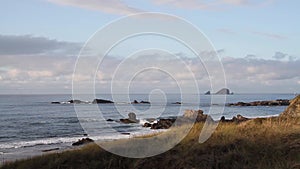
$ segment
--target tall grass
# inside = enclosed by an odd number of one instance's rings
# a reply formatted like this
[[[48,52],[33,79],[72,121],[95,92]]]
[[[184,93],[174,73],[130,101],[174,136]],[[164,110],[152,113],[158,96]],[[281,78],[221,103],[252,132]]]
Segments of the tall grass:
[[[204,123],[199,123],[195,124],[188,134],[180,143],[170,150],[162,154],[153,157],[141,159],[126,158],[115,155],[105,151],[94,144],[87,145],[78,150],[66,151],[66,152],[47,155],[5,164],[1,169],[60,169],[64,168],[69,169],[91,169],[122,168],[140,168],[144,169],[151,168],[171,168],[228,169],[256,168],[267,169],[275,169],[300,168],[300,128],[299,119],[276,118],[259,118],[238,124],[234,123],[220,123],[211,138],[202,144],[197,141]],[[177,127],[164,133],[158,133],[163,137],[167,137],[174,136],[174,133],[182,134],[185,127]],[[109,143],[113,145],[125,146],[128,139]],[[145,138],[157,135],[145,136]]]

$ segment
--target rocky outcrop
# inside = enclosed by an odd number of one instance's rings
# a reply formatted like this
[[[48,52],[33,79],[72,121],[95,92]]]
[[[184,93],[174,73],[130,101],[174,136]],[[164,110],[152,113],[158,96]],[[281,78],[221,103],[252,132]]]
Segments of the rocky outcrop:
[[[225,88],[222,89],[215,93],[217,95],[225,95],[234,94],[232,93],[231,93],[229,89]]]
[[[243,115],[238,114],[235,118],[235,116],[231,119],[225,119],[225,117],[223,116],[221,117],[220,122],[232,122],[239,123],[244,122],[249,120],[251,119],[241,116]]]
[[[211,93],[212,92],[208,91],[204,94],[206,95],[210,95]]]
[[[183,103],[179,102],[175,102],[171,104],[181,105]]]
[[[133,100],[135,101],[131,102],[131,104],[150,104],[150,102],[148,101],[143,101],[143,100],[139,102],[137,100]]]
[[[244,102],[230,103],[226,105],[230,106],[287,106],[291,103],[290,102],[289,100],[277,99],[279,100],[265,101],[261,101],[247,102],[249,103]]]
[[[211,116],[204,114],[202,110],[186,110],[183,116],[175,118],[169,118],[159,119],[156,123],[150,124],[152,123],[146,123],[142,126],[145,127],[149,127],[152,129],[167,129],[174,125],[175,121],[176,121],[176,125],[178,126],[189,123],[200,122],[205,122],[207,118],[208,119],[212,121],[214,120],[211,117]]]
[[[71,145],[74,146],[78,146],[90,143],[94,142],[95,141],[89,138],[82,138],[84,139],[80,139],[76,142]]]
[[[124,119],[120,119],[120,122],[127,124],[132,123],[137,123],[140,121],[136,119],[136,114],[132,112],[128,114],[128,117],[130,118]]]
[[[300,95],[298,95],[298,96],[291,100],[290,103],[290,104],[286,109],[280,116],[283,117],[300,117]]]
[[[169,118],[171,119],[160,119],[156,122],[158,123],[148,124],[150,123],[145,123],[144,126],[146,127],[150,127],[152,129],[167,129],[171,127],[176,120],[177,119],[173,119]]]
[[[213,119],[208,115],[204,114],[202,110],[186,110],[184,113],[183,118],[187,118],[192,120],[195,119],[196,119],[196,122],[205,122],[208,117],[211,121]]]
[[[87,102],[79,100],[70,100],[66,103],[78,104],[85,103],[87,103]]]
[[[101,99],[94,99],[92,103],[95,104],[104,104],[115,103],[113,101]]]

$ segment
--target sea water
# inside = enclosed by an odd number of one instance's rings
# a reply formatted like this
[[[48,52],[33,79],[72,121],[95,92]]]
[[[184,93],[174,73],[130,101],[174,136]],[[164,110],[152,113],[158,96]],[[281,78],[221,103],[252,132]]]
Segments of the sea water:
[[[167,94],[164,98],[152,96],[145,94],[137,94],[112,96],[108,94],[97,95],[97,98],[112,100],[119,100],[114,104],[78,104],[75,108],[73,104],[50,104],[53,101],[65,102],[72,99],[72,95],[0,95],[0,154],[1,162],[43,154],[43,150],[58,148],[62,150],[71,148],[72,143],[87,135],[92,138],[98,140],[109,140],[132,137],[132,136],[151,132],[151,129],[141,127],[150,118],[155,118],[172,117],[182,115],[186,109],[202,109],[205,113],[209,113],[216,121],[222,116],[229,118],[240,114],[248,118],[277,116],[287,107],[283,106],[275,106],[237,107],[233,106],[229,107],[225,106],[224,111],[210,112],[212,101],[210,95],[189,95],[183,102],[181,94]],[[226,103],[247,102],[265,100],[288,99],[295,97],[293,94],[235,94],[226,96]],[[123,124],[117,121],[122,118],[127,118],[127,114],[133,111],[141,122],[134,124]],[[132,100],[145,101],[151,101],[151,104],[130,104]],[[89,96],[82,95],[75,99],[90,101],[94,100]],[[193,102],[194,97],[199,97],[199,103]],[[219,106],[223,110],[222,104],[217,103],[212,106]],[[182,104],[173,104],[176,102],[182,102]],[[94,111],[96,105],[98,110]],[[108,119],[115,120],[109,122]]]

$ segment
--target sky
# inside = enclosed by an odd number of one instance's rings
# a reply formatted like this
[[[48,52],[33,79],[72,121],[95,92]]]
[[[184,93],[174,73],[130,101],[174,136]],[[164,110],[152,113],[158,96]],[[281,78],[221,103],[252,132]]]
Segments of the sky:
[[[178,92],[178,84],[186,85],[191,84],[190,73],[194,73],[193,80],[197,81],[200,93],[211,89],[210,85],[211,79],[221,79],[222,72],[218,71],[212,72],[213,76],[209,77],[204,68],[193,53],[173,40],[155,36],[147,35],[126,40],[115,47],[100,66],[95,77],[82,74],[76,78],[73,73],[78,55],[83,46],[97,31],[122,17],[142,12],[155,12],[173,15],[181,18],[197,27],[215,48],[225,72],[227,87],[236,93],[300,93],[300,49],[298,45],[300,40],[300,34],[299,11],[300,1],[284,0],[147,0],[87,0],[83,1],[77,0],[2,0],[0,7],[0,94],[44,94],[71,93],[74,79],[84,88],[84,83],[94,77],[98,92],[110,92],[112,79],[120,63],[128,63],[127,69],[123,69],[119,77],[124,77],[127,72],[133,70],[135,65],[153,66],[158,65],[174,73],[170,75],[156,70],[139,72],[129,88],[137,92],[150,91],[155,88],[159,88],[172,92]],[[164,52],[137,52],[137,51],[150,48],[163,49],[173,54],[173,58]],[[185,71],[180,62],[174,60],[174,56],[184,62],[192,72]],[[199,54],[201,58],[211,55],[210,51],[203,50]],[[136,52],[136,59],[128,57]],[[89,63],[96,62],[90,58]],[[123,62],[129,58],[130,62]],[[182,33],[186,33],[183,28]],[[149,65],[144,65],[145,61]],[[170,22],[161,20],[161,22]],[[170,26],[170,30],[174,28]]]

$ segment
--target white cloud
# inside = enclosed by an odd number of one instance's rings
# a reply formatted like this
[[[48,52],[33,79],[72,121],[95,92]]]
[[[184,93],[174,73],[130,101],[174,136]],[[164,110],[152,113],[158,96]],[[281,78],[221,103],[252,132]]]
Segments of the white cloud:
[[[81,48],[81,44],[62,41],[59,41],[55,39],[51,39],[44,37],[36,37],[29,35],[19,35],[21,36],[13,35],[0,35],[0,55],[19,55],[40,54],[48,54],[52,53],[61,54],[73,54],[79,52],[80,48]]]
[[[110,14],[125,15],[140,12],[142,12],[142,10],[132,7],[129,6],[125,3],[120,0],[83,0],[85,1],[79,0],[48,0],[49,2],[61,5],[68,6],[72,6],[86,9],[91,10],[99,11]]]
[[[279,40],[284,40],[288,38],[288,37],[285,36],[280,34],[275,33],[263,32],[257,31],[253,31],[250,33],[257,35],[268,38]]]
[[[101,91],[110,91],[111,80],[115,74],[116,69],[118,74],[119,85],[123,85],[132,75],[130,72],[138,71],[149,66],[155,67],[159,67],[170,72],[171,76],[158,69],[143,71],[138,74],[133,82],[134,89],[144,91],[150,88],[162,88],[168,90],[176,90],[177,86],[177,81],[182,84],[189,85],[194,79],[194,75],[199,84],[199,90],[204,92],[209,89],[210,83],[209,77],[217,81],[221,78],[222,72],[212,69],[214,76],[208,77],[205,69],[198,59],[181,56],[182,63],[172,57],[157,55],[145,55],[135,58],[128,59],[124,67],[117,69],[122,59],[114,57],[106,57],[103,61],[95,77],[95,72],[84,72],[78,75],[73,79],[73,72],[76,61],[76,57],[67,57],[51,55],[25,55],[20,59],[20,55],[1,55],[0,70],[1,90],[0,92],[7,91],[15,92],[13,88],[23,88],[29,92],[38,88],[41,93],[48,91],[53,91],[57,93],[66,89],[71,89],[72,80],[79,83],[82,83],[84,88],[85,82],[92,80],[96,77],[97,88]],[[300,59],[288,60],[267,60],[254,57],[240,58],[224,57],[222,61],[226,75],[228,85],[234,92],[246,92],[265,91],[270,90],[288,92],[300,91],[299,81],[300,83]],[[83,65],[89,66],[89,63],[96,62],[93,57]],[[193,75],[183,67],[185,63],[192,70]],[[203,55],[210,55],[210,52],[202,52]]]
[[[189,0],[185,1],[181,0],[152,0],[153,3],[157,5],[161,5],[172,6],[178,8],[184,9],[201,10],[208,10],[223,9],[229,6],[233,6],[231,5],[238,6],[260,6],[272,2],[272,0],[263,0],[259,2],[254,2],[250,0],[217,0],[213,1],[205,0]]]

